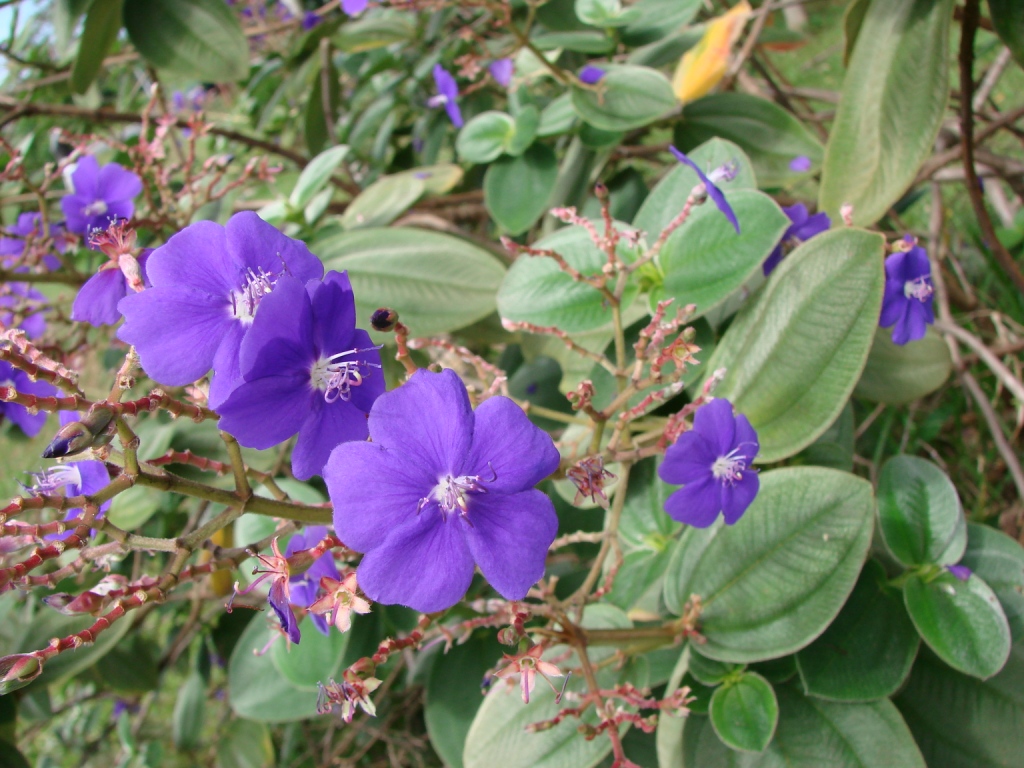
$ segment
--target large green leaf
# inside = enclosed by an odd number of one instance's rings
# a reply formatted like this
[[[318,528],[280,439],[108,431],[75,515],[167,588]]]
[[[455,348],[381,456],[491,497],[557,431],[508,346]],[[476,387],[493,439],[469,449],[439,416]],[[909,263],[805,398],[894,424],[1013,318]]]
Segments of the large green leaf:
[[[331,176],[348,153],[348,147],[344,145],[339,145],[330,148],[313,158],[302,171],[289,197],[289,205],[296,210],[301,210],[328,184]]]
[[[414,335],[421,336],[450,332],[484,318],[495,310],[495,295],[505,273],[504,268],[496,258],[478,246],[446,234],[407,228],[370,228],[350,231],[319,241],[316,250],[328,270],[347,270],[355,292],[358,315],[362,324],[368,323],[369,315],[378,307],[394,308]]]
[[[1014,640],[1018,642],[1024,639],[1024,548],[1010,537],[991,527],[969,522],[967,547],[960,562],[983,579],[994,592],[999,600],[1008,621]]]
[[[1019,768],[1024,750],[1024,652],[1024,645],[1018,642],[1001,674],[984,681],[956,672],[925,650],[918,657],[906,687],[895,700],[931,768]]]
[[[750,752],[761,752],[766,749],[774,734],[778,720],[778,704],[771,684],[760,675],[752,672],[742,672],[735,679],[729,678],[713,692],[708,713],[715,732],[724,744],[735,750]]]
[[[855,389],[855,395],[877,402],[896,405],[904,404],[920,398],[940,388],[947,380],[952,370],[952,363],[948,346],[939,334],[929,327],[924,338],[904,345],[895,345],[891,339],[891,329],[878,328],[864,369]]]
[[[701,654],[720,661],[751,662],[779,657],[803,648],[819,636],[838,613],[855,584],[871,540],[874,503],[870,483],[846,473],[814,466],[773,470],[761,474],[758,497],[735,526],[726,526],[720,521],[708,529],[686,529],[666,573],[664,598],[668,608],[678,615],[691,595],[699,595],[703,602],[700,629],[707,642],[700,649]]]
[[[606,73],[595,87],[587,88],[577,86],[572,89],[572,105],[578,116],[594,127],[608,131],[627,131],[646,126],[673,110],[677,105],[670,81],[660,72],[651,68],[632,65],[603,65]]]
[[[755,273],[779,241],[790,222],[772,199],[757,191],[742,190],[729,195],[729,202],[741,225],[739,234],[714,205],[708,204],[696,209],[686,223],[671,235],[659,254],[659,263],[664,276],[662,285],[651,293],[651,306],[668,297],[675,298],[675,308],[693,303],[698,307],[695,316],[700,316],[724,301]]]
[[[294,686],[316,695],[319,682],[326,682],[324,677],[325,671],[335,669],[338,661],[345,653],[351,634],[350,632],[342,633],[331,627],[327,635],[318,632],[310,620],[303,623],[301,642],[296,645],[280,642],[275,643],[268,652],[276,668],[284,678]]]
[[[813,170],[819,167],[824,153],[821,143],[809,129],[789,112],[770,101],[744,93],[728,92],[707,96],[685,105],[682,119],[675,128],[675,139],[685,152],[710,138],[719,137],[733,141],[745,151],[753,164],[759,183],[765,187],[781,186],[807,171],[795,172],[789,165],[796,157],[807,157],[811,162]]]
[[[456,147],[460,159],[464,162],[481,164],[490,162],[501,156],[510,145],[516,134],[516,120],[506,113],[498,111],[487,111],[475,116],[464,125],[457,138]]]
[[[269,728],[265,724],[241,719],[233,719],[218,737],[216,748],[217,758],[217,768],[265,768],[274,765],[274,745]]]
[[[890,552],[905,566],[932,564],[949,565],[959,561],[966,545],[966,524],[957,491],[948,476],[934,464],[922,458],[906,455],[898,455],[888,460],[881,469],[878,480],[878,503],[879,531]]]
[[[1019,65],[1024,67],[1024,15],[1018,0],[988,0],[992,24],[994,30],[1013,55]]]
[[[852,204],[854,224],[869,225],[877,221],[911,186],[920,166],[932,151],[946,108],[949,89],[949,31],[953,0],[879,0],[871,3],[861,20],[826,151],[818,207],[837,219],[841,205]]]
[[[177,691],[173,713],[171,734],[175,747],[180,750],[193,750],[199,746],[203,727],[207,694],[207,682],[198,671],[193,670],[186,679],[184,684]]]
[[[72,92],[83,95],[98,75],[104,59],[112,47],[122,26],[122,10],[125,0],[93,0],[87,12],[77,55],[72,67],[70,83]]]
[[[657,42],[675,33],[693,20],[701,7],[701,0],[640,0],[631,7],[638,12],[638,18],[620,31],[622,39],[629,47],[641,46]]]
[[[547,209],[558,174],[557,160],[553,150],[544,144],[535,144],[517,157],[503,157],[489,166],[484,179],[484,200],[487,210],[498,224],[511,234],[516,235],[527,231]]]
[[[424,182],[412,175],[402,173],[394,175],[382,176],[361,192],[348,206],[340,219],[342,226],[347,229],[383,227],[390,223],[416,203],[426,190]]]
[[[881,235],[853,229],[828,231],[806,242],[791,253],[774,272],[757,300],[743,308],[716,348],[705,370],[727,369],[726,376],[714,394],[729,399],[757,430],[760,441],[759,461],[770,462],[791,456],[810,444],[832,424],[842,410],[863,369],[877,326],[884,283]]]
[[[906,612],[900,592],[886,585],[886,574],[878,561],[869,559],[851,596],[835,620],[819,638],[795,656],[804,690],[812,696],[839,701],[869,701],[889,697],[899,688],[910,672],[919,644],[919,636]]]
[[[922,638],[936,654],[954,669],[984,679],[997,674],[1006,662],[1010,652],[1011,641],[1008,623],[996,596],[984,581],[976,575],[970,575],[966,581],[962,581],[951,573],[943,572],[929,579],[916,574],[910,576],[904,586],[904,597],[909,614]]]
[[[249,71],[249,46],[235,12],[220,0],[125,0],[124,20],[130,39],[139,51],[153,66],[212,82],[238,81],[247,76]]]

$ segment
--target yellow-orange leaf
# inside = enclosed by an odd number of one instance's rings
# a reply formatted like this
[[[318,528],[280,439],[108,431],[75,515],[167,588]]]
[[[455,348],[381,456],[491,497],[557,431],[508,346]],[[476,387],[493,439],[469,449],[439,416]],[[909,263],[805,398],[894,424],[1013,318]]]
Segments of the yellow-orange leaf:
[[[673,89],[680,102],[692,101],[705,95],[715,87],[726,74],[731,49],[751,12],[751,7],[747,0],[743,0],[727,13],[709,22],[703,36],[696,46],[682,56],[673,79]]]

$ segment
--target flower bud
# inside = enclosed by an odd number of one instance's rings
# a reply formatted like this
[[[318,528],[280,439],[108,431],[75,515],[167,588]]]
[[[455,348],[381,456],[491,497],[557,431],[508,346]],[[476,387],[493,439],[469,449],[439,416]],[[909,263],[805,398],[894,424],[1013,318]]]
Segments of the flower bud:
[[[371,324],[374,329],[381,332],[390,332],[394,329],[399,319],[398,313],[390,308],[379,308],[373,312],[371,319]]]
[[[0,697],[27,685],[41,674],[43,667],[39,658],[31,654],[13,654],[0,659]]]
[[[42,454],[43,459],[61,458],[83,452],[88,448],[106,444],[111,438],[104,433],[114,417],[114,411],[103,404],[95,404],[81,420],[72,422],[61,428]]]

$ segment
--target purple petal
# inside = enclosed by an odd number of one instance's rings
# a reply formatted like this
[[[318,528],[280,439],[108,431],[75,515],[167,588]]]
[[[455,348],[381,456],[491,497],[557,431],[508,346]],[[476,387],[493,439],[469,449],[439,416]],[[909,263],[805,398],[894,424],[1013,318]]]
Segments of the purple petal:
[[[74,171],[71,175],[74,195],[79,197],[89,202],[99,199],[99,186],[100,168],[95,157],[86,155],[79,160]]]
[[[312,306],[312,312],[315,319],[313,330],[314,347],[323,354],[332,354],[341,352],[351,348],[352,336],[356,320],[356,313],[353,292],[347,274],[331,271],[320,281],[309,281],[306,286]]]
[[[312,403],[316,395],[301,377],[292,375],[267,377],[241,383],[217,409],[221,416],[219,428],[233,435],[243,446],[259,449],[267,449],[287,439],[299,431],[313,407]]]
[[[659,476],[665,483],[680,484],[696,482],[710,476],[712,466],[719,455],[704,436],[692,430],[681,435],[673,445],[669,447],[661,464],[658,469]]]
[[[716,457],[728,454],[735,446],[736,419],[733,415],[733,408],[731,403],[723,398],[717,398],[698,409],[694,417],[693,431],[702,436],[707,442],[712,451],[716,452]]]
[[[71,194],[62,198],[60,204],[66,219],[66,224],[68,231],[81,234],[86,233],[89,217],[85,216],[84,209],[92,201],[76,194]]]
[[[972,571],[967,566],[960,564],[956,565],[946,566],[947,571],[959,580],[964,582],[968,581],[972,573]]]
[[[514,71],[514,61],[510,58],[503,58],[493,61],[489,66],[489,71],[491,75],[498,84],[505,88],[509,88]]]
[[[282,628],[292,643],[298,644],[300,640],[300,631],[293,612],[285,596],[284,587],[280,581],[275,581],[270,589],[268,600],[270,605],[279,618]]]
[[[790,170],[800,173],[809,171],[812,166],[812,161],[807,156],[797,156],[790,161],[789,166]]]
[[[139,177],[134,173],[125,169],[117,163],[109,163],[99,170],[97,182],[97,197],[106,201],[109,205],[116,201],[131,201],[142,192],[142,183]],[[131,212],[125,217],[130,218]]]
[[[245,211],[236,214],[229,219],[225,228],[228,243],[237,263],[247,270],[257,271],[261,269],[270,274],[287,273],[304,282],[323,277],[323,265],[303,242],[288,237],[272,225],[262,220],[255,212]]]
[[[485,578],[504,598],[511,600],[523,599],[530,588],[544,575],[547,552],[557,532],[558,520],[549,497],[537,489],[511,494],[496,493],[478,494],[471,499],[467,523],[460,520],[469,549]],[[457,521],[449,518],[447,525]]]
[[[828,230],[831,225],[831,220],[827,213],[821,212],[808,217],[800,224],[794,223],[791,236],[795,237],[802,242],[806,241],[819,234]]]
[[[721,496],[722,484],[714,479],[709,471],[705,478],[688,484],[671,494],[665,501],[665,510],[672,519],[699,528],[705,528],[714,523],[722,509],[722,501]]]
[[[190,287],[219,298],[222,304],[227,308],[230,294],[242,285],[242,277],[239,266],[232,260],[225,229],[213,222],[200,221],[173,235],[166,243],[155,250],[149,259],[147,267],[149,277],[153,285],[158,288],[173,286]]]
[[[580,81],[589,85],[593,85],[599,82],[606,74],[605,70],[597,66],[588,64],[581,69],[578,76]]]
[[[762,265],[763,273],[766,278],[780,264],[783,257],[783,251],[781,245],[776,247]]]
[[[240,347],[246,335],[246,328],[242,322],[233,322],[228,325],[215,354],[211,365],[214,373],[210,381],[208,400],[210,408],[217,409],[244,380],[241,372],[240,357]]]
[[[55,396],[59,393],[53,386],[42,380],[32,382],[24,372],[13,368],[9,363],[0,363],[0,384],[13,385],[18,392],[43,397]],[[25,407],[14,403],[0,403],[0,414],[5,416],[22,430],[28,437],[34,437],[41,431],[49,414],[43,410],[35,414],[30,414]]]
[[[464,122],[458,103],[454,100],[449,99],[445,103],[445,109],[448,116],[454,127],[459,128],[463,128]]]
[[[303,29],[307,31],[312,29],[318,25],[321,21],[321,17],[314,11],[307,11],[304,15],[301,24]]]
[[[704,173],[700,167],[674,146],[669,146],[670,151],[677,159],[692,169],[704,185],[708,195],[727,219],[733,226],[738,234],[741,230],[738,221],[730,205],[721,191]]]
[[[314,345],[314,321],[311,303],[302,281],[286,276],[279,279],[271,293],[262,300],[258,312],[240,347],[240,368],[243,375],[249,381],[265,377],[285,374],[297,376],[304,374],[308,382],[311,366],[316,360]]]
[[[734,483],[723,483],[721,493],[721,506],[726,524],[731,525],[737,522],[756,497],[759,489],[759,476],[756,471],[748,469],[742,473],[742,478]]]
[[[439,64],[436,64],[433,69],[433,75],[438,93],[442,96],[451,101],[457,98],[459,94],[457,84],[453,76]]]
[[[363,12],[368,5],[368,0],[342,0],[341,8],[348,16],[354,16]]]
[[[307,527],[293,535],[288,542],[285,551],[285,557],[289,558],[296,553],[311,548],[321,541],[327,534],[327,526],[312,525]]]
[[[351,339],[352,348],[359,349],[363,351],[348,358],[359,362],[363,379],[361,384],[352,388],[351,393],[351,403],[365,413],[369,413],[377,398],[385,392],[386,384],[380,355],[368,333],[360,329],[356,329]]]
[[[558,468],[560,457],[550,436],[531,422],[518,405],[508,398],[497,396],[484,401],[474,413],[475,423],[471,445],[464,464],[458,469],[457,474],[472,475],[489,478],[493,475],[495,479],[485,484],[489,493],[513,493],[531,488]]]
[[[787,235],[793,228],[793,226],[801,226],[808,220],[809,216],[808,210],[802,202],[798,202],[792,206],[782,207],[782,211],[790,220],[792,226],[787,231]]]
[[[349,402],[338,400],[332,403],[325,403],[322,393],[314,394],[314,403],[301,428],[292,456],[292,472],[299,480],[306,480],[315,475],[321,475],[333,449],[341,444],[352,441],[365,441],[368,435],[367,415]]]
[[[80,288],[72,306],[71,320],[85,322],[95,326],[116,324],[121,318],[117,303],[126,296],[126,283],[122,272],[116,267],[105,269],[101,269]]]
[[[378,603],[404,605],[424,613],[440,611],[451,607],[465,595],[474,574],[474,563],[461,528],[465,524],[456,516],[451,516],[443,523],[435,507],[434,511],[424,510],[414,524],[394,530],[382,544],[366,554],[358,568],[358,582],[368,597]]]

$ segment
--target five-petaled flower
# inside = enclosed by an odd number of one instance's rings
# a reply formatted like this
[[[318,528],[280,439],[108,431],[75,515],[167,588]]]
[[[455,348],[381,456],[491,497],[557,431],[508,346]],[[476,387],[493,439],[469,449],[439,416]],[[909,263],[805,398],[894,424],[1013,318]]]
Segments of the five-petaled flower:
[[[704,187],[705,192],[739,234],[740,228],[737,218],[723,192],[717,187],[715,182],[722,180],[729,181],[735,177],[736,170],[734,164],[729,164],[716,169],[706,175],[698,164],[693,161],[675,147],[669,146],[671,153],[682,163],[693,170]]]
[[[681,435],[675,444],[669,447],[657,472],[664,482],[685,485],[669,496],[665,503],[666,512],[675,520],[700,528],[709,527],[722,512],[727,525],[736,523],[755,498],[759,488],[758,472],[748,467],[760,449],[757,434],[744,415],[733,416],[733,406],[726,399],[716,399],[697,410],[692,430]]]
[[[306,570],[291,576],[289,584],[291,603],[306,608],[311,608],[317,601],[318,586],[326,579],[338,579],[339,575],[330,550],[316,558]],[[285,550],[285,557],[290,558],[297,553],[315,547],[327,534],[327,528],[323,526],[310,526],[292,536]],[[325,619],[310,609],[311,618],[316,628],[326,636],[329,632],[329,626]]]
[[[243,446],[266,449],[299,433],[292,457],[293,473],[304,480],[321,473],[331,451],[343,441],[364,441],[367,435],[367,413],[385,387],[379,352],[366,331],[355,328],[355,303],[347,274],[332,272],[322,281],[312,280],[305,284],[294,277],[281,277],[272,293],[267,296],[240,349],[241,382],[220,406],[220,428],[235,436]]]
[[[163,385],[176,386],[192,383],[214,368],[210,391],[210,406],[216,408],[240,382],[239,348],[260,304],[282,275],[291,275],[303,281],[323,276],[323,265],[302,242],[287,237],[251,211],[235,214],[224,227],[209,221],[196,222],[175,235],[152,253],[147,264],[147,275],[153,287],[125,297],[117,307],[127,320],[118,331],[118,338],[135,346],[146,374]]]
[[[351,627],[351,613],[366,614],[370,612],[370,603],[357,594],[357,581],[355,572],[350,572],[341,580],[325,576],[320,579],[320,585],[326,594],[309,606],[310,614],[324,622],[324,617],[341,632],[347,632]]]
[[[349,547],[365,553],[358,570],[359,585],[371,600],[386,604],[401,604],[425,613],[446,610],[465,595],[477,564],[486,579],[505,599],[520,600],[544,573],[547,552],[559,524],[549,497],[533,487],[557,468],[560,456],[549,435],[533,425],[514,401],[500,396],[491,397],[473,412],[465,385],[452,370],[435,373],[420,369],[404,385],[378,398],[369,415],[370,442],[348,442],[335,448],[323,472],[334,507],[334,529]]]
[[[453,76],[440,65],[436,64],[433,70],[433,76],[438,93],[426,100],[428,107],[433,108],[444,106],[450,120],[456,128],[461,128],[464,123],[457,100],[459,93],[457,84]]]
[[[66,218],[68,230],[88,237],[97,230],[106,230],[109,225],[119,219],[130,219],[134,212],[133,199],[142,191],[142,183],[137,175],[116,163],[110,163],[100,168],[94,156],[83,156],[70,177],[74,190],[62,198],[61,206]]]
[[[778,244],[763,264],[763,273],[766,277],[776,268],[788,251],[794,248],[801,243],[829,229],[831,221],[827,213],[820,212],[811,216],[803,203],[796,203],[795,205],[781,208],[791,222]]]
[[[541,655],[544,649],[539,645],[535,645],[524,653],[516,655],[505,654],[503,660],[507,662],[506,666],[495,672],[495,676],[502,679],[507,679],[519,675],[522,696],[524,703],[528,703],[535,684],[536,675],[540,674],[555,693],[557,702],[560,696],[559,692],[550,678],[565,676],[555,664],[542,660]]]
[[[926,251],[920,246],[914,245],[906,251],[898,251],[890,255],[885,262],[886,280],[879,326],[884,327],[894,326],[891,337],[894,344],[901,345],[924,338],[927,325],[934,322],[933,299],[933,287],[931,281],[931,268]]]

